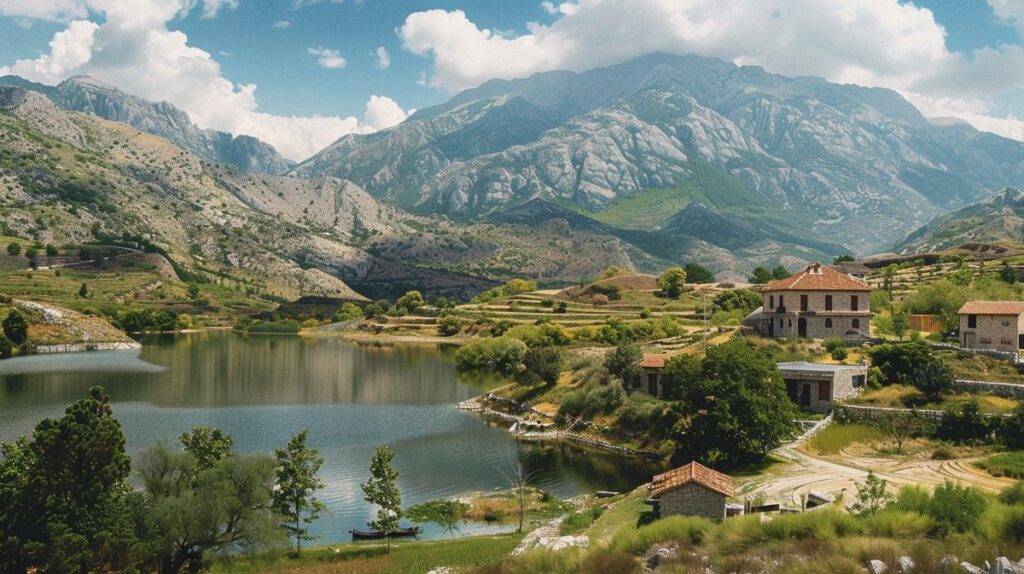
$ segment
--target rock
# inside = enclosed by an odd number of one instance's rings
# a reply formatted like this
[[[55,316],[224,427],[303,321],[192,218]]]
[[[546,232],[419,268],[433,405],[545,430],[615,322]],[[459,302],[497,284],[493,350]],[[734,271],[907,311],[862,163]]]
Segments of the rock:
[[[869,569],[872,574],[882,574],[887,571],[887,567],[885,563],[879,560],[871,560],[869,564]]]
[[[666,546],[659,547],[657,545],[651,548],[647,553],[645,558],[645,562],[650,569],[655,569],[665,560],[675,556],[678,552],[678,544],[673,543]]]
[[[958,560],[956,556],[946,555],[939,561],[938,568],[939,572],[946,573],[951,573],[959,571]]]
[[[914,569],[915,565],[914,561],[910,557],[906,556],[901,556],[898,560],[898,565],[901,572],[908,572]]]
[[[454,574],[454,571],[449,567],[445,567],[437,567],[429,571],[427,574]]]
[[[1013,562],[1006,557],[1003,556],[996,559],[989,569],[989,574],[1024,574],[1024,567],[1017,563]]]
[[[962,571],[967,574],[986,574],[985,570],[965,561],[960,564]]]

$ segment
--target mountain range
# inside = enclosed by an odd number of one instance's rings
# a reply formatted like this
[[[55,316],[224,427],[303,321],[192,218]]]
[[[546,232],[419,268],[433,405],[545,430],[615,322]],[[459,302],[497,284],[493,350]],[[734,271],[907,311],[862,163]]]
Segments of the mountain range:
[[[896,245],[895,250],[899,253],[908,254],[938,251],[966,243],[989,243],[1007,241],[1024,244],[1024,191],[1010,186],[979,202],[939,217],[918,229]]]

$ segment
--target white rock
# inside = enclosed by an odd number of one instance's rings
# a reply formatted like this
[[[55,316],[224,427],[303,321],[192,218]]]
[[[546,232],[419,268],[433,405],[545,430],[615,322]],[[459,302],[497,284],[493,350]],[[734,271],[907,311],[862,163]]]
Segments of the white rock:
[[[960,564],[962,571],[968,574],[986,574],[985,570],[965,561]]]
[[[882,574],[887,571],[887,567],[885,563],[879,560],[871,560],[869,564],[869,570],[874,574]]]
[[[914,561],[910,557],[906,556],[901,556],[898,560],[898,564],[901,572],[907,572],[914,569],[915,565]]]

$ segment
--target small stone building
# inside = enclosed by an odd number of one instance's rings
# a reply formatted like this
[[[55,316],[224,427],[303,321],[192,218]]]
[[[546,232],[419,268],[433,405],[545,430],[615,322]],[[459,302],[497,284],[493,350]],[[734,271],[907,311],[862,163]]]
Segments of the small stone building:
[[[726,499],[735,494],[735,484],[731,477],[706,467],[694,461],[683,466],[654,477],[650,487],[650,497],[656,500],[656,510],[661,518],[674,515],[699,516],[720,520],[726,518]]]
[[[959,311],[960,327],[960,343],[963,348],[997,351],[1016,354],[1024,344],[1024,302],[1014,301],[971,301],[964,304]]]
[[[833,402],[856,396],[866,383],[868,369],[867,364],[849,365],[802,362],[786,362],[777,364],[786,387],[787,393],[792,401],[802,409],[818,412],[826,412],[831,409]]]
[[[801,271],[785,279],[771,283],[760,288],[763,299],[763,305],[746,318],[744,323],[760,332],[764,336],[776,338],[809,338],[820,339],[836,337],[852,340],[862,340],[870,336],[870,318],[869,300],[871,288],[867,283],[818,263],[814,263]]]
[[[641,374],[634,378],[631,385],[633,389],[642,390],[656,397],[662,396],[663,390],[661,378],[661,372],[670,355],[666,354],[644,354],[639,364],[641,370]]]

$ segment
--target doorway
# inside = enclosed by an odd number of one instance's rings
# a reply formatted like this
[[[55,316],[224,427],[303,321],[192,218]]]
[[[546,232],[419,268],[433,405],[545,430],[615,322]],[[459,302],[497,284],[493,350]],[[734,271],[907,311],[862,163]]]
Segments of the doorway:
[[[811,385],[805,382],[802,386],[799,403],[801,407],[810,407],[811,399]]]
[[[803,338],[807,338],[807,320],[804,318],[798,318],[798,337]]]

